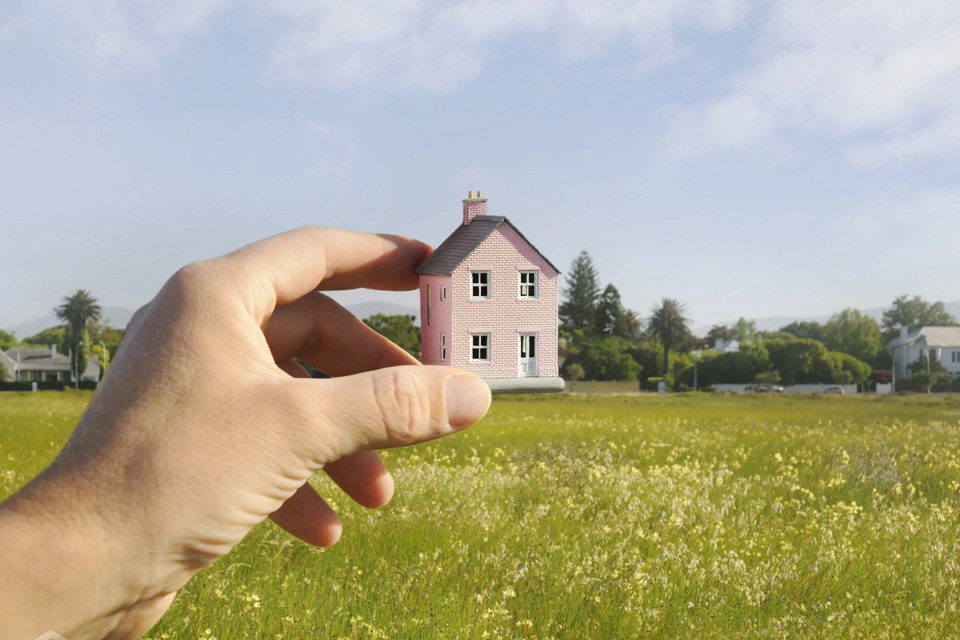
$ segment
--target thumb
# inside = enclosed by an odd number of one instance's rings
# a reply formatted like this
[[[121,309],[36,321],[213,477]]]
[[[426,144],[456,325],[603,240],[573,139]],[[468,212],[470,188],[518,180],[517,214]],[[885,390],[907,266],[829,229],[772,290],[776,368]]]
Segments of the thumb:
[[[479,421],[490,408],[491,394],[488,384],[474,374],[449,366],[408,365],[387,368],[328,380],[290,379],[284,382],[288,389],[285,407],[303,415],[294,417],[299,425],[296,431],[306,430],[296,449],[306,446],[311,451],[303,451],[309,458],[324,464],[361,451],[406,446],[448,435]]]

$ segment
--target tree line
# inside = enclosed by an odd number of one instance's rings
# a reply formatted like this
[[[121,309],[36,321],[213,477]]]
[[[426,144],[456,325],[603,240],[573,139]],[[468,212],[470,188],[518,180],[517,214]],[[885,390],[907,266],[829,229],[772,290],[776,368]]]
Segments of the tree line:
[[[899,335],[901,325],[913,331],[923,326],[955,326],[959,324],[941,302],[930,303],[918,297],[899,296],[884,314],[880,323],[851,307],[834,314],[827,322],[797,321],[772,332],[758,331],[754,323],[743,318],[731,326],[714,325],[702,340],[692,334],[684,303],[667,297],[652,307],[648,318],[642,321],[636,312],[623,306],[619,292],[612,283],[601,288],[598,270],[587,252],[582,252],[573,262],[566,278],[559,310],[561,345],[568,352],[560,372],[567,380],[639,380],[648,388],[663,379],[673,390],[703,388],[722,383],[841,384],[863,384],[873,375],[888,373],[892,365],[888,343]],[[739,340],[739,350],[720,354],[713,348],[717,340]],[[930,362],[912,365],[918,372],[931,370]]]

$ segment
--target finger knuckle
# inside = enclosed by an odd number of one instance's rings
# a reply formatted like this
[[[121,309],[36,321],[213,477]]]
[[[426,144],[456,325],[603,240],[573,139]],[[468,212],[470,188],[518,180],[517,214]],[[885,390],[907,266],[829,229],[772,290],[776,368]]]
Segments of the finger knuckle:
[[[423,393],[414,376],[407,375],[399,368],[380,370],[374,377],[374,391],[376,402],[388,435],[389,439],[401,445],[411,444],[418,441],[423,426],[429,419],[430,413],[429,398]]]
[[[198,261],[184,266],[171,276],[164,288],[169,292],[180,297],[189,297],[209,287],[211,269],[208,261]]]

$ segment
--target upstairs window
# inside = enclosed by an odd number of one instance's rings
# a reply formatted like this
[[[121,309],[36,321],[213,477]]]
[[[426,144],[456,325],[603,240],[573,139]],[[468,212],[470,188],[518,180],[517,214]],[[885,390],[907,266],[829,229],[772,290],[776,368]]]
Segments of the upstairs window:
[[[471,334],[471,361],[489,361],[489,344],[490,334]]]
[[[471,274],[471,299],[488,299],[490,296],[489,292],[490,272],[486,271],[473,271]]]
[[[440,360],[441,362],[445,361],[446,357],[446,343],[445,334],[441,332],[440,339]]]
[[[537,271],[519,271],[519,298],[536,298],[538,295]]]
[[[440,301],[443,302],[446,300],[446,288],[445,286],[441,286],[440,291]]]

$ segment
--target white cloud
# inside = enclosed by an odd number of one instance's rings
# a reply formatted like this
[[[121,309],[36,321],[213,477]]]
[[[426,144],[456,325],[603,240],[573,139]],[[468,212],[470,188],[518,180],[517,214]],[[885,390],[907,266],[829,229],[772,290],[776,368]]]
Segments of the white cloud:
[[[855,214],[838,217],[830,226],[848,242],[856,242],[880,260],[889,259],[891,264],[937,266],[953,268],[960,253],[960,187],[929,189],[912,197],[882,197]]]
[[[639,61],[668,59],[678,54],[677,33],[684,28],[725,29],[741,22],[748,13],[750,0],[599,0],[585,1],[563,0],[373,0],[288,0],[267,3],[268,9],[285,18],[288,30],[279,40],[273,56],[274,69],[281,77],[332,86],[375,84],[441,91],[449,90],[478,75],[489,62],[498,57],[504,44],[547,46],[562,57],[575,59],[601,55],[620,45],[633,50]]]
[[[21,0],[11,13],[27,24],[36,40],[57,44],[90,63],[99,72],[155,65],[177,51],[184,39],[203,31],[235,4],[239,10],[255,13],[273,38],[271,72],[281,79],[330,87],[375,86],[450,91],[477,75],[509,45],[542,47],[563,58],[575,60],[605,55],[616,48],[631,50],[639,66],[669,61],[688,50],[678,42],[684,30],[722,30],[738,25],[747,17],[753,0],[234,0],[126,0]]]
[[[726,93],[680,114],[668,136],[670,150],[677,155],[693,155],[720,150],[752,150],[762,145],[777,145],[784,135],[823,134],[844,141],[850,160],[862,166],[897,159],[956,154],[960,148],[960,4],[954,0],[915,0],[907,4],[898,0],[770,0],[763,14],[761,36],[755,49],[755,62],[732,80]]]
[[[184,38],[203,32],[227,7],[230,0],[165,0],[161,2],[145,0],[26,0],[10,11],[18,28],[16,37],[30,38],[64,51],[69,55],[85,63],[96,75],[111,74],[119,70],[155,66],[178,49]]]

